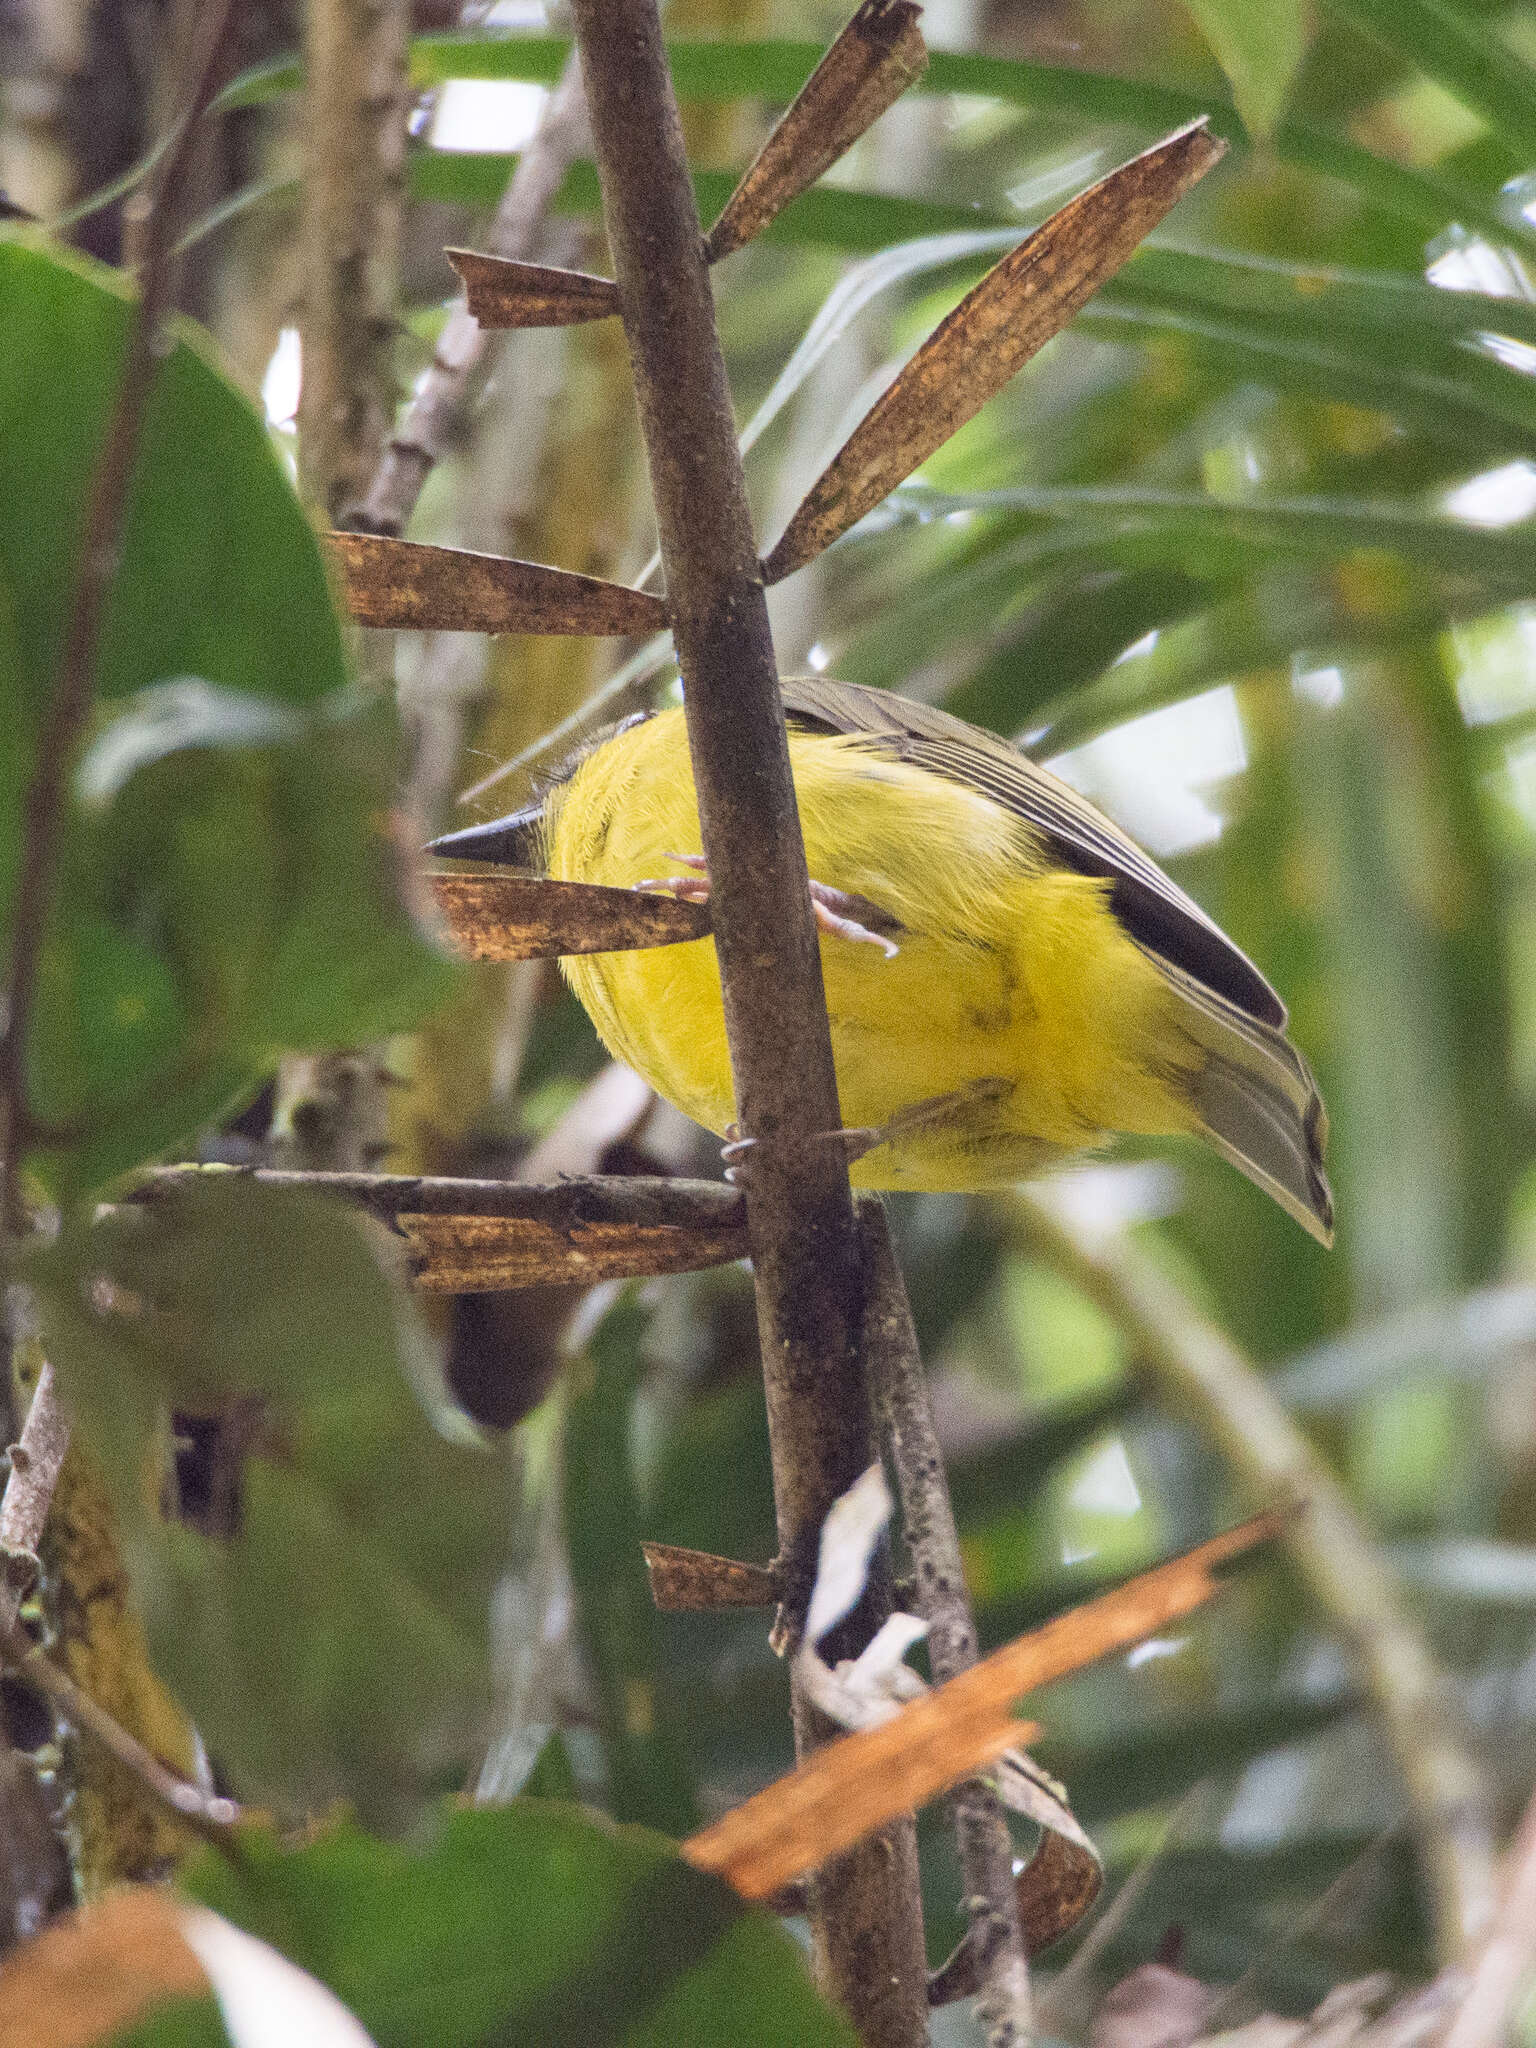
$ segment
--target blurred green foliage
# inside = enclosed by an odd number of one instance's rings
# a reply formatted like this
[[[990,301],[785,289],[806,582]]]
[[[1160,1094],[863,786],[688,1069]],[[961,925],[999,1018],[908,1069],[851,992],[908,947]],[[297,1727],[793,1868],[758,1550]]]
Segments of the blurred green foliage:
[[[1231,154],[1084,315],[911,484],[775,599],[781,659],[940,700],[1056,761],[1151,847],[1277,982],[1331,1108],[1340,1231],[1330,1258],[1220,1162],[1194,1149],[1133,1150],[1071,1178],[1069,1197],[1097,1227],[1132,1228],[1249,1352],[1333,1459],[1397,1556],[1505,1816],[1536,1775],[1533,1089],[1536,1085],[1536,9],[1432,0],[1326,0],[1314,13],[1231,0],[1071,0],[1040,25],[1002,0],[961,23],[987,50],[939,52],[919,92],[717,279],[724,335],[768,539],[881,383],[1015,232],[1173,124],[1207,110]],[[60,1245],[38,1272],[55,1353],[92,1442],[112,1463],[160,1653],[238,1787],[299,1808],[342,1794],[382,1825],[462,1778],[488,1731],[470,1708],[496,1692],[495,1742],[548,1790],[679,1831],[787,1764],[786,1683],[759,1616],[654,1617],[633,1547],[638,1535],[764,1560],[775,1532],[745,1276],[672,1281],[610,1309],[512,1455],[450,1446],[403,1390],[417,1334],[352,1224],[227,1189]],[[102,715],[79,776],[35,1056],[39,1108],[65,1132],[32,1163],[68,1198],[177,1143],[258,1082],[282,1044],[346,1044],[414,1023],[445,972],[395,909],[376,828],[395,772],[381,708],[353,704],[317,551],[255,416],[186,338],[165,365],[101,674]],[[1346,1974],[1431,1965],[1399,1793],[1353,1672],[1292,1572],[1272,1563],[1175,1636],[1035,1702],[1045,1745],[1119,1877],[1170,1843],[1102,1967],[1141,1962],[1176,1923],[1198,1974],[1258,1973],[1263,1998],[1299,2007]],[[932,1199],[894,1205],[986,1640],[995,1642],[1250,1506],[1191,1419],[1167,1412],[1104,1317],[1027,1251],[1005,1204]],[[71,545],[124,329],[118,287],[24,239],[0,243],[4,451],[0,877],[13,873],[29,746],[56,654]],[[385,2039],[405,2038],[370,1984],[379,1951],[327,1949],[330,1914],[430,1912],[396,1850],[344,1833],[205,1896],[324,1974]],[[572,1817],[462,1815],[430,1854],[482,1905],[456,1858],[539,1836],[522,1889],[484,1891],[503,1958],[556,1870],[644,1954],[678,1867]],[[243,1544],[219,1548],[142,1514],[144,1464],[165,1402],[194,1388],[261,1404]],[[810,70],[832,10],[782,4],[760,34],[678,41],[678,79],[692,106],[783,101]],[[415,79],[554,80],[567,51],[556,36],[421,38]],[[580,1015],[555,999],[535,1019],[521,1081],[545,1103],[597,1063]],[[416,142],[412,194],[469,208],[499,196],[511,159]],[[957,1931],[957,1885],[940,1828],[925,1826],[934,1956]],[[260,110],[299,83],[291,62],[245,79],[230,100]],[[421,529],[449,534],[465,461],[436,478]],[[80,1290],[104,1258],[147,1322]],[[590,223],[596,175],[578,163],[560,204]],[[706,218],[735,175],[711,160],[696,176]]]
[[[183,1880],[187,1892],[331,1984],[363,2022],[379,2048],[470,2048],[489,2041],[583,2044],[583,2048],[667,2048],[670,2043],[732,2040],[748,2048],[853,2048],[853,2032],[813,1994],[790,1938],[717,1882],[679,1862],[667,1840],[637,1827],[618,1829],[534,1799],[508,1810],[445,1814],[431,1841],[413,1853],[338,1824],[301,1848],[283,1850],[254,1828],[243,1833],[238,1868],[208,1854]],[[182,2006],[120,2038],[124,2048],[217,2048],[226,2037],[211,1999]]]
[[[394,759],[383,709],[350,698],[342,640],[317,546],[256,415],[187,329],[165,356],[146,423],[97,667],[98,725],[71,802],[30,1050],[32,1108],[42,1124],[70,1135],[39,1148],[31,1161],[57,1193],[77,1195],[157,1153],[256,1086],[283,1045],[318,1047],[408,1025],[443,995],[449,971],[417,936],[395,898],[381,824],[393,799]],[[8,483],[0,513],[1,790],[8,826],[0,837],[0,898],[8,910],[22,838],[22,806],[73,595],[74,550],[121,363],[130,309],[115,275],[24,239],[0,243],[0,302],[8,353],[0,395],[0,450]]]

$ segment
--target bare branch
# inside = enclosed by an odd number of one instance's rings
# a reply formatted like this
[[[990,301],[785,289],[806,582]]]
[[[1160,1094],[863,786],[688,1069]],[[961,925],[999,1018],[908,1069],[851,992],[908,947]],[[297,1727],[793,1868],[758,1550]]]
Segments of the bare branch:
[[[398,277],[405,202],[410,10],[407,0],[314,0],[303,10],[305,70],[305,159],[301,216],[303,377],[298,440],[306,495],[336,521],[363,497],[372,480],[394,411],[393,355],[398,316]]]
[[[746,1205],[742,1190],[721,1182],[646,1176],[595,1175],[544,1183],[353,1172],[310,1172],[215,1165],[154,1168],[138,1185],[143,1194],[172,1190],[199,1176],[237,1175],[271,1188],[335,1194],[392,1223],[401,1216],[484,1217],[525,1221],[571,1233],[596,1224],[721,1234],[737,1247],[729,1256],[740,1257],[746,1246]]]
[[[866,514],[966,423],[1119,270],[1180,197],[1220,159],[1227,146],[1200,121],[1178,131],[1071,200],[990,271],[919,349],[861,422],[802,503],[762,565],[766,582],[778,582],[813,559]]]
[[[404,531],[428,476],[452,441],[486,348],[486,334],[463,300],[453,309],[438,339],[431,366],[419,382],[411,404],[389,444],[366,498],[348,523],[359,532],[397,536]],[[525,260],[535,255],[550,208],[569,167],[586,143],[586,119],[579,68],[574,52],[546,106],[540,126],[520,156],[486,238],[488,251],[503,258]]]
[[[52,1367],[44,1361],[33,1390],[31,1402],[18,1442],[9,1448],[10,1470],[0,1502],[0,1627],[14,1626],[32,1574],[28,1561],[36,1559],[59,1474],[69,1443],[69,1424],[60,1407]]]
[[[706,237],[707,258],[712,264],[748,243],[791,201],[815,182],[927,68],[927,51],[917,25],[920,9],[912,0],[864,0],[773,130]]]
[[[929,1625],[927,1641],[934,1679],[944,1682],[976,1664],[978,1645],[941,1451],[936,1434],[905,1285],[892,1248],[883,1206],[871,1197],[858,1204],[867,1283],[862,1346],[871,1399],[896,1475],[904,1535],[915,1573],[915,1609]],[[1010,2048],[1030,2038],[1030,1995],[1027,1952],[1019,1917],[1009,1825],[995,1790],[974,1778],[955,1790],[952,1807],[970,1929],[968,1941],[982,2002],[980,2014],[994,2048]]]
[[[88,1695],[15,1623],[0,1629],[0,1657],[13,1675],[42,1693],[62,1718],[72,1724],[113,1757],[186,1824],[221,1848],[229,1848],[229,1831],[242,1816],[236,1802],[207,1792],[172,1772]]]
[[[75,582],[58,671],[43,719],[27,793],[0,1033],[0,1241],[21,1230],[19,1179],[28,1130],[26,1059],[38,973],[64,832],[68,782],[95,693],[97,657],[143,426],[161,359],[160,329],[173,301],[175,218],[203,116],[221,84],[238,0],[223,0],[202,14],[202,35],[189,45],[180,115],[155,169],[144,222],[139,296],[132,314],[118,390],[91,481],[76,557]],[[0,1591],[0,1644],[10,1656],[30,1657],[33,1648],[15,1620],[23,1588],[14,1573],[38,1547],[69,1442],[68,1425],[56,1404],[51,1373],[44,1364],[0,1507],[0,1524],[11,1568]],[[19,1776],[19,1762],[8,1774],[13,1794],[35,1807],[35,1780]],[[48,1668],[72,1692],[69,1679]]]
[[[469,311],[484,329],[513,329],[576,325],[616,315],[621,311],[617,287],[612,280],[586,272],[514,260],[465,249],[449,248],[444,253],[464,282]]]

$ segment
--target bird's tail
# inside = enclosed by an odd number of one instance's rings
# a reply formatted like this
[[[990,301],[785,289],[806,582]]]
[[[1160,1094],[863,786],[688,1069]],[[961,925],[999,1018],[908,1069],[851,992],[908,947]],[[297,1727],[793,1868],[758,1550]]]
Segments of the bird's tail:
[[[1224,1157],[1281,1204],[1313,1237],[1330,1246],[1333,1239],[1333,1199],[1323,1164],[1329,1123],[1309,1066],[1279,1029],[1256,1020],[1164,960],[1157,963],[1185,1001],[1183,1023],[1205,1052],[1205,1060],[1191,1087],[1191,1099],[1205,1136]]]

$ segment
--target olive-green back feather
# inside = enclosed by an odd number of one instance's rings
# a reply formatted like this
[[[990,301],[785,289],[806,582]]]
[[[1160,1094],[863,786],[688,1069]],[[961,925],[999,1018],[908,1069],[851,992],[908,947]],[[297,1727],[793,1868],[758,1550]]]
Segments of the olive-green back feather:
[[[1075,790],[1001,740],[941,710],[887,693],[818,677],[783,679],[785,709],[796,723],[814,725],[851,736],[866,736],[882,749],[987,796],[1033,826],[1068,867],[1110,880],[1112,909],[1128,931],[1159,959],[1170,961],[1259,1021],[1282,1030],[1287,1014],[1281,999],[1246,955],[1124,833]]]

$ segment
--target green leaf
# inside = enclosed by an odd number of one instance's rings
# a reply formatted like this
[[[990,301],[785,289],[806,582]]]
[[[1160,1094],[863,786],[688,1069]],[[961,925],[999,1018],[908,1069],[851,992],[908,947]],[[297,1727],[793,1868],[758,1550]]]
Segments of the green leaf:
[[[1062,522],[1068,532],[1047,531],[1038,544],[1044,553],[1062,553],[1069,543],[1080,547],[1095,525],[1103,532],[1111,558],[1123,561],[1181,559],[1195,567],[1202,557],[1256,567],[1279,550],[1307,557],[1376,549],[1431,566],[1477,574],[1512,592],[1524,585],[1536,560],[1536,540],[1520,527],[1492,531],[1411,505],[1328,497],[1217,499],[1199,492],[1110,485],[1025,487],[993,492],[947,493],[906,485],[890,501],[896,516],[928,520],[957,511],[1030,513]],[[1014,553],[1016,566],[1035,544],[1026,539]]]
[[[1069,674],[1059,692],[1040,674],[1041,690],[1013,690],[982,722],[1017,731],[1027,724],[1040,732],[1029,750],[1066,751],[1127,718],[1171,704],[1217,684],[1278,665],[1320,669],[1349,657],[1389,649],[1444,623],[1446,587],[1437,576],[1374,578],[1373,607],[1353,602],[1349,584],[1319,565],[1281,562],[1244,579],[1211,606],[1160,631],[1154,644],[1123,654],[1091,685],[1071,690]],[[1041,666],[1032,647],[1011,665],[1010,681],[1024,668],[1031,678]],[[1120,645],[1127,648],[1138,635],[1127,632]],[[996,666],[1006,667],[1006,648]]]
[[[183,1881],[183,1890],[289,1956],[335,1991],[383,2048],[561,2048],[670,2048],[677,2043],[731,2043],[733,2048],[854,2048],[853,2030],[816,1995],[795,1942],[765,1913],[745,1907],[725,1886],[682,1863],[669,1841],[636,1827],[613,1828],[569,1806],[522,1799],[501,1810],[441,1811],[434,1838],[414,1854],[341,1824],[299,1849],[285,1849],[256,1829],[242,1831],[238,1864],[205,1855]],[[119,2048],[184,2048],[219,2041],[218,2032],[169,2032],[153,2021],[120,2039]]]
[[[603,1319],[589,1344],[587,1385],[569,1395],[563,1425],[565,1525],[582,1642],[594,1674],[612,1810],[619,1819],[643,1821],[681,1835],[697,1824],[697,1811],[684,1743],[660,1647],[660,1633],[641,1546],[642,1524],[634,1477],[631,1435],[635,1397],[644,1368],[642,1345],[651,1316],[628,1294]]]
[[[61,898],[50,928],[32,1063],[34,1106],[46,1120],[70,1128],[74,1142],[44,1155],[49,1176],[60,1192],[92,1186],[164,1147],[269,1070],[281,1048],[320,1049],[406,1029],[451,986],[456,970],[417,935],[396,896],[392,852],[380,833],[395,794],[397,751],[390,707],[345,692],[315,707],[286,705],[185,678],[146,690],[101,718],[80,767]]]
[[[970,206],[833,187],[814,187],[791,204],[758,239],[766,243],[793,245],[808,242],[859,252],[878,252],[890,243],[997,222],[1000,216]],[[414,199],[486,207],[496,204],[519,160],[515,155],[415,149],[407,162],[410,191]],[[596,214],[602,201],[594,165],[579,161],[570,169],[557,195],[556,209],[563,213]],[[692,177],[701,219],[713,219],[728,198],[737,180],[729,173],[698,171]]]
[[[1306,0],[1184,0],[1232,86],[1237,108],[1251,134],[1259,138],[1270,135],[1278,122],[1310,40],[1310,11]]]
[[[1503,1361],[1536,1342],[1536,1289],[1513,1282],[1442,1300],[1420,1303],[1383,1320],[1365,1321],[1289,1360],[1272,1382],[1283,1401],[1304,1414],[1346,1406],[1368,1396],[1417,1379],[1485,1379]]]
[[[161,363],[151,398],[97,664],[98,718],[66,814],[58,887],[44,938],[28,1064],[33,1111],[63,1134],[30,1161],[61,1197],[92,1187],[161,1150],[252,1088],[284,1044],[317,1049],[404,1027],[442,996],[452,970],[417,936],[398,899],[385,832],[396,781],[396,748],[386,714],[347,695],[344,650],[319,548],[256,414],[185,327]],[[20,240],[0,240],[0,308],[8,343],[0,380],[0,453],[9,479],[0,514],[0,916],[8,927],[33,746],[54,681],[73,591],[83,507],[115,395],[131,308],[116,275]]]
[[[99,731],[76,770],[76,792],[83,805],[91,810],[108,806],[138,771],[187,748],[234,748],[282,744],[309,737],[305,721],[289,707],[218,686],[196,677],[182,677],[148,688],[121,714]]]
[[[339,688],[347,677],[341,639],[318,546],[253,409],[215,367],[203,341],[183,322],[161,368],[149,407],[97,674],[98,695],[109,701],[176,675],[198,675],[261,696],[305,704]],[[11,586],[26,702],[34,717],[52,685],[62,640],[83,506],[114,397],[129,325],[131,296],[116,272],[19,239],[0,240],[0,315],[8,341],[0,394],[0,435],[9,485],[0,506],[0,552]]]
[[[987,96],[1012,106],[1075,118],[1089,125],[1138,128],[1151,137],[1203,116],[1237,150],[1251,140],[1239,111],[1210,97],[1089,71],[982,55],[934,51],[915,92]],[[1390,161],[1308,121],[1285,117],[1269,138],[1278,155],[1316,175],[1344,182],[1372,205],[1415,223],[1429,236],[1456,220],[1501,242],[1534,239],[1530,227],[1501,217],[1474,183]],[[820,44],[775,40],[679,40],[668,45],[679,96],[703,101],[752,96],[786,103],[801,87],[823,52]],[[818,208],[801,199],[768,232],[772,240],[810,240],[866,249],[948,225],[975,224],[976,212],[838,190],[836,197],[850,204]],[[564,38],[515,35],[421,36],[412,45],[413,78],[422,89],[467,76],[554,84],[570,49]],[[516,159],[475,153],[423,150],[413,155],[412,182],[416,195],[492,206],[500,195]],[[302,65],[290,57],[255,66],[232,84],[221,104],[255,105],[302,85]],[[1286,27],[1281,53],[1296,34],[1297,0],[1277,0],[1277,11],[1250,0],[1224,0],[1223,13],[1251,15],[1255,51],[1278,10]],[[579,166],[561,201],[587,211],[597,204],[591,166]],[[1282,97],[1260,51],[1250,66],[1250,90],[1260,97],[1251,112],[1263,126],[1266,87]],[[706,220],[719,210],[732,182],[728,177],[700,203]],[[884,210],[887,231],[874,233],[869,207]],[[1367,0],[1377,11],[1390,11],[1391,0]]]
[[[1496,18],[1439,0],[1332,0],[1335,11],[1431,78],[1487,120],[1525,163],[1536,157],[1536,73],[1503,38]]]
[[[477,1749],[488,1695],[486,1637],[491,1589],[504,1560],[507,1475],[502,1457],[449,1444],[431,1429],[406,1382],[424,1379],[422,1337],[369,1240],[375,1229],[334,1201],[265,1188],[232,1171],[213,1169],[73,1230],[30,1264],[49,1346],[75,1424],[108,1475],[157,1662],[243,1794],[311,1807],[345,1796],[367,1813],[396,1822],[448,1772],[460,1774]],[[164,1522],[146,1505],[160,1498],[166,1418],[171,1413],[223,1416],[238,1449],[236,1534],[213,1538]]]

